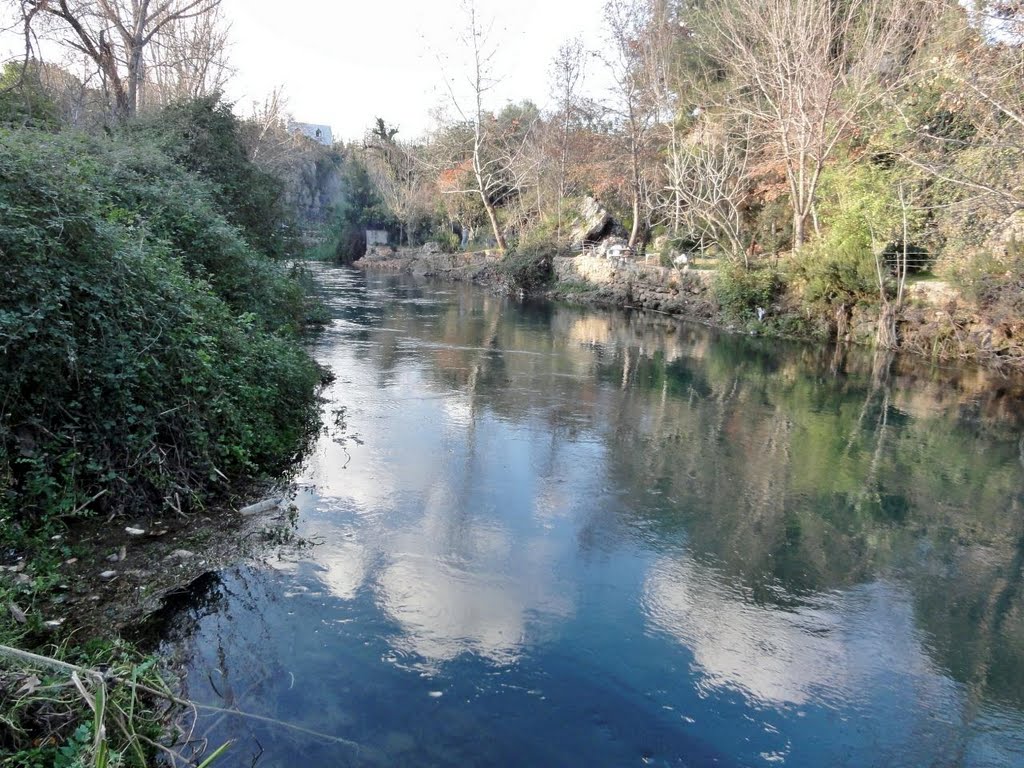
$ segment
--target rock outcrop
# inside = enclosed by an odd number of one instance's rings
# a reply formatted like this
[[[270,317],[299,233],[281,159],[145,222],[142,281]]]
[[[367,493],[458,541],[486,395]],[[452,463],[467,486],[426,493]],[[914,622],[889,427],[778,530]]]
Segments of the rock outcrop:
[[[1024,211],[1015,211],[1005,222],[997,233],[987,243],[989,250],[998,255],[1008,255],[1011,248],[1015,248],[1019,254],[1024,248]]]
[[[570,247],[575,248],[580,248],[586,243],[598,240],[610,229],[613,223],[612,218],[608,211],[594,198],[587,196],[582,201],[578,218],[574,224],[570,237]]]

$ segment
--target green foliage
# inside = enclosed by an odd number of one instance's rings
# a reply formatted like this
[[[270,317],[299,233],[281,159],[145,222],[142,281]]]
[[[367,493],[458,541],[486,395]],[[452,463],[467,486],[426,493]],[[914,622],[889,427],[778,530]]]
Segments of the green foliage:
[[[460,249],[461,243],[461,238],[455,233],[450,225],[446,224],[442,224],[437,227],[432,240],[438,244],[444,253],[455,253]]]
[[[975,253],[964,259],[948,272],[950,279],[965,295],[998,320],[1005,318],[1014,321],[1024,315],[1024,250],[1012,238],[1007,245],[1005,254],[997,255],[987,250]]]
[[[871,253],[869,245],[859,232],[852,232],[848,238],[830,238],[805,249],[796,259],[793,265],[795,274],[804,282],[803,297],[807,303],[828,306],[844,304],[851,305],[864,301],[877,300],[879,289],[874,257]]]
[[[873,163],[863,160],[832,168],[823,175],[821,217],[828,225],[823,235],[803,250],[794,263],[795,273],[804,283],[804,299],[811,304],[832,305],[877,301],[880,291],[876,259],[883,259],[887,250],[902,249],[903,231],[903,213],[897,191],[902,172],[888,164]],[[921,229],[921,212],[907,208],[908,228],[912,235]],[[888,284],[887,270],[884,278]]]
[[[792,247],[793,235],[793,221],[791,211],[786,198],[780,197],[773,200],[765,201],[754,206],[751,214],[753,221],[753,241],[760,246],[764,254],[775,255],[787,251]]]
[[[537,241],[523,244],[508,251],[497,268],[509,292],[529,293],[547,286],[553,280],[553,258],[556,253],[555,243],[548,241]]]
[[[5,363],[0,373],[0,491],[6,503],[5,535],[20,526],[37,528],[46,519],[94,512],[158,511],[166,504],[189,506],[226,489],[223,477],[241,480],[283,469],[314,425],[313,392],[319,377],[316,367],[293,340],[303,313],[301,290],[280,269],[249,249],[237,230],[215,211],[213,191],[144,142],[0,130],[0,249],[5,269],[5,289],[0,295],[0,347]]]
[[[219,94],[170,106],[150,118],[131,126],[130,130],[152,140],[166,154],[187,170],[214,185],[221,200],[220,210],[232,224],[240,228],[249,244],[269,256],[280,259],[298,251],[293,238],[295,223],[284,196],[285,186],[280,180],[256,167],[249,159],[241,137],[241,126],[230,105],[221,101]]]
[[[367,247],[365,233],[367,229],[383,229],[393,232],[397,232],[397,223],[384,204],[371,178],[364,162],[353,152],[346,158],[343,179],[345,197],[337,208],[329,225],[330,237],[325,250],[333,253],[334,259],[342,263],[350,263],[364,256]]]
[[[757,318],[758,307],[768,310],[776,300],[782,289],[781,275],[769,265],[759,265],[749,268],[738,262],[730,262],[722,265],[715,275],[713,286],[714,293],[721,309],[726,318],[732,321],[745,323]]]
[[[570,296],[580,294],[585,294],[594,292],[595,288],[593,284],[583,280],[569,280],[565,281],[559,281],[554,287],[559,294],[566,296]]]
[[[4,716],[7,727],[0,734],[0,748],[7,757],[3,765],[15,768],[78,768],[107,765],[140,768],[155,764],[156,750],[152,743],[162,739],[165,727],[181,709],[167,706],[172,697],[154,656],[145,656],[126,642],[93,642],[71,649],[49,649],[55,662],[72,665],[70,669],[33,661],[8,663],[0,656],[0,690],[6,689]],[[70,679],[73,671],[78,678],[77,684]]]
[[[4,67],[0,77],[0,125],[12,127],[29,127],[54,131],[58,126],[58,108],[42,84],[39,66],[36,62],[30,62],[24,66],[19,62],[9,62]]]

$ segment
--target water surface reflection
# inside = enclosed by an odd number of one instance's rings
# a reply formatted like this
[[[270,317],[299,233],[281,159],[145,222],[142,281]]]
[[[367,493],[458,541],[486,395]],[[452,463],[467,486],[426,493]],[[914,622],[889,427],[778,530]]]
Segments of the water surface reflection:
[[[318,342],[315,354],[339,376],[329,395],[344,427],[323,438],[300,479],[300,532],[324,542],[301,556],[222,573],[195,606],[180,611],[165,646],[189,661],[189,694],[299,725],[320,737],[258,722],[211,718],[199,724],[212,740],[240,739],[227,765],[250,765],[256,753],[266,765],[690,765],[1009,766],[1024,763],[1024,554],[1022,398],[1014,382],[993,386],[980,371],[943,372],[911,363],[725,335],[665,319],[509,302],[468,286],[429,286],[323,267],[318,273],[336,321]]]

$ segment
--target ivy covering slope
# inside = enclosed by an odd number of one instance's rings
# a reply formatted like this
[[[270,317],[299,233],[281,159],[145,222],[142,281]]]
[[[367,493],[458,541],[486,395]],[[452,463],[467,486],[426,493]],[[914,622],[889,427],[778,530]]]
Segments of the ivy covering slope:
[[[4,270],[0,305],[0,524],[7,533],[38,528],[44,520],[95,513],[141,512],[198,505],[229,488],[228,484],[278,472],[289,462],[317,422],[314,393],[321,374],[297,341],[307,307],[300,287],[283,266],[252,245],[255,239],[220,203],[236,204],[237,190],[225,195],[226,180],[209,173],[205,180],[173,157],[171,134],[138,128],[104,137],[0,127],[0,261]],[[219,110],[214,103],[197,103],[192,112],[215,122]],[[223,146],[238,139],[220,111]],[[273,222],[273,210],[261,220],[250,210],[248,221]]]

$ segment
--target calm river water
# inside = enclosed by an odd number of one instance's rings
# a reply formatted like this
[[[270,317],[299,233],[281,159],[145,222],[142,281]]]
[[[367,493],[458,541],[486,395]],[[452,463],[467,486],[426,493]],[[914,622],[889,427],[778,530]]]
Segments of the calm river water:
[[[213,744],[237,740],[217,766],[1024,766],[1024,402],[974,372],[939,372],[910,364],[724,334],[663,318],[507,301],[470,286],[433,285],[315,266],[335,321],[316,343],[316,356],[337,373],[325,411],[331,426],[299,475],[297,534],[321,543],[263,563],[246,564],[211,577],[169,620],[163,650],[187,661],[187,695],[301,727],[206,714],[195,731]]]

